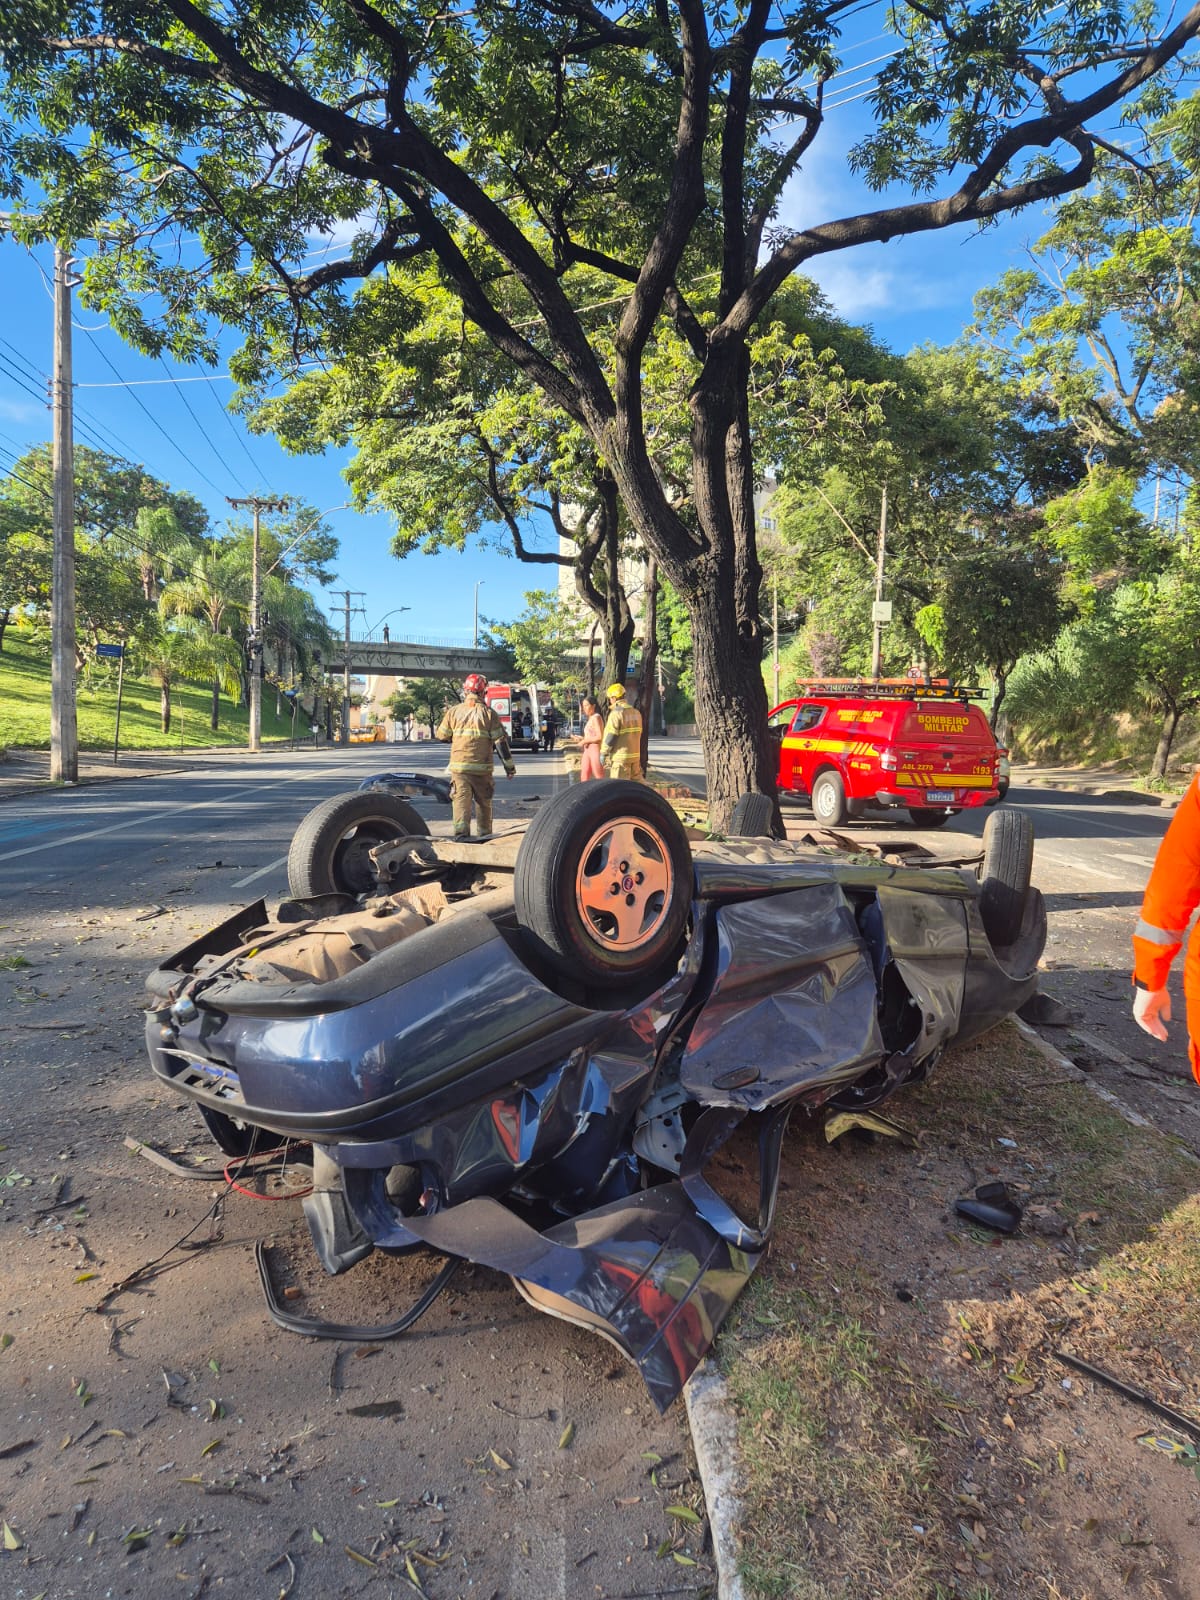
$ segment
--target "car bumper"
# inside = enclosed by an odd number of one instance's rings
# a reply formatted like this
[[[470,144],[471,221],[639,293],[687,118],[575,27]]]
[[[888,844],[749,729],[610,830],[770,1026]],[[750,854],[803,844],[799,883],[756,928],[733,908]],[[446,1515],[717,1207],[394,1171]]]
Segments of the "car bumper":
[[[984,807],[1001,797],[998,789],[899,790],[882,788],[875,791],[874,802],[882,807],[902,807],[906,809],[950,809],[959,810]]]

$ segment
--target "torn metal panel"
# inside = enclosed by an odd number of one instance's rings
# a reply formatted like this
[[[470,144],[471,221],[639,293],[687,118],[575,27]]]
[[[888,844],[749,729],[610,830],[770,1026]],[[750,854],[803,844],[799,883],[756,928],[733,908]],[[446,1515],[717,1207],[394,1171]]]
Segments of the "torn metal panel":
[[[817,882],[803,888],[748,903],[723,906],[716,914],[718,954],[708,997],[695,1023],[681,1065],[681,1084],[702,1104],[737,1105],[755,1109],[849,1080],[879,1061],[885,1051],[876,1016],[877,983],[847,898],[837,883]]]

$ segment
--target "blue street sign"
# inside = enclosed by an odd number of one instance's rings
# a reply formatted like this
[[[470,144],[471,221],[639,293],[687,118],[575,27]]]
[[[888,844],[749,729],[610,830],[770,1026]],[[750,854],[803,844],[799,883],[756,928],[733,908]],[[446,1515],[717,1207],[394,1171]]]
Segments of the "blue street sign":
[[[96,648],[97,656],[102,657],[119,658],[123,656],[124,646],[119,644],[99,644]]]

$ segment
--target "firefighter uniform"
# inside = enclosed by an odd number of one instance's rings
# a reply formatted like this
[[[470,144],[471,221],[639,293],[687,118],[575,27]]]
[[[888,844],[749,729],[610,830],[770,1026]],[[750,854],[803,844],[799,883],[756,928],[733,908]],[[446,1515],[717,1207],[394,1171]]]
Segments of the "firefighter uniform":
[[[498,751],[508,777],[515,776],[515,767],[502,723],[497,715],[475,692],[468,690],[462,703],[448,708],[436,731],[437,739],[451,742],[450,761],[453,832],[455,839],[470,838],[472,804],[475,811],[478,836],[491,834],[494,787],[493,751]]]
[[[1191,782],[1159,847],[1133,937],[1135,998],[1133,1015],[1145,1031],[1159,1038],[1166,1038],[1165,1021],[1171,1017],[1166,985],[1170,968],[1181,947],[1191,917],[1200,901],[1200,775]],[[1188,942],[1183,978],[1191,1066],[1194,1075],[1200,1083],[1200,923]]]
[[[607,691],[611,704],[601,743],[601,757],[610,777],[641,781],[644,777],[641,762],[642,717],[638,710],[625,702],[623,686],[614,685]]]

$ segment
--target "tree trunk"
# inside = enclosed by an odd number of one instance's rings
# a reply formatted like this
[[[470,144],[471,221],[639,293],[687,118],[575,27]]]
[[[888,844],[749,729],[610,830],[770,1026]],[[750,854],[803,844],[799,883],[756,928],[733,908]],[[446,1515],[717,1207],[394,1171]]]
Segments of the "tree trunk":
[[[218,730],[219,724],[219,706],[220,684],[219,679],[214,679],[212,687],[212,695],[210,715],[210,727],[214,732]]]
[[[651,556],[646,556],[645,567],[641,662],[639,667],[640,689],[637,703],[642,714],[641,759],[643,771],[648,770],[648,746],[651,728],[651,715],[654,702],[656,669],[658,648],[657,633],[658,570],[656,560]]]
[[[161,730],[164,735],[169,734],[171,723],[171,697],[169,680],[163,678],[160,682],[160,710]]]
[[[1169,758],[1178,724],[1182,713],[1180,707],[1168,701],[1162,723],[1150,774],[1151,780],[1160,780],[1165,778]]]
[[[635,621],[622,583],[620,498],[615,480],[606,470],[597,474],[595,504],[589,513],[574,570],[575,590],[592,612],[602,631],[605,683],[625,683],[635,630]],[[589,692],[595,694],[594,651],[594,626],[589,648]],[[597,562],[601,558],[601,581],[597,582],[594,574]]]
[[[721,832],[727,827],[735,802],[744,793],[757,791],[775,797],[777,770],[765,729],[769,708],[761,671],[761,652],[741,638],[731,607],[708,604],[688,605],[692,624],[696,714],[703,744],[710,825]]]
[[[995,670],[994,676],[995,692],[990,718],[990,725],[994,736],[995,735],[999,720],[1000,711],[1006,694],[1007,679],[1008,673]]]
[[[9,608],[4,608],[0,610],[0,652],[2,652],[5,631],[11,619],[11,612]]]

